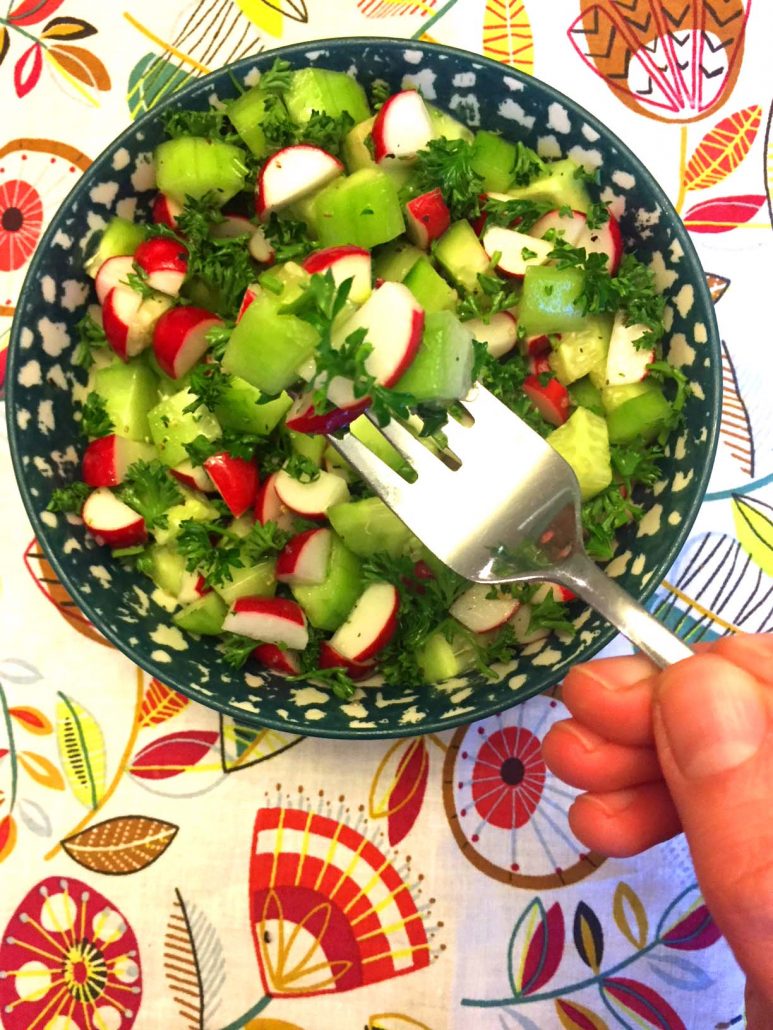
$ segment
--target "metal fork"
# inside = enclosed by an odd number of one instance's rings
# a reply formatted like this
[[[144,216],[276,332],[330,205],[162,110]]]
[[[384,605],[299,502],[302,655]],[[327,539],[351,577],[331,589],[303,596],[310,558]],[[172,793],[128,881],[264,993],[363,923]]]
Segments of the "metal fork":
[[[469,581],[490,584],[549,580],[569,588],[606,618],[637,647],[663,668],[693,655],[691,650],[612,580],[587,556],[582,543],[579,484],[570,465],[540,436],[478,382],[461,402],[464,419],[449,417],[442,431],[448,443],[445,454],[437,455],[396,419],[378,428],[415,471],[414,481],[408,482],[350,433],[327,439],[418,538],[446,565]]]

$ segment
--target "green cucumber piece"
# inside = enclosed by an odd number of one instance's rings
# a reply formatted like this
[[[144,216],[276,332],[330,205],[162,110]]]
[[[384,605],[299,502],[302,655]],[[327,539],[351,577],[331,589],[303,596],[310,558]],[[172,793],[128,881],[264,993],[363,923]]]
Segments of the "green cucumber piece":
[[[514,198],[541,201],[549,204],[553,209],[565,206],[587,213],[591,204],[591,199],[583,179],[578,173],[579,165],[570,158],[551,162],[547,166],[547,174],[523,187],[516,187],[506,191]]]
[[[479,292],[480,286],[477,276],[489,270],[489,258],[468,220],[460,220],[451,225],[435,244],[434,256],[438,262],[456,284],[471,292]]]
[[[149,553],[152,563],[149,575],[157,587],[174,597],[179,596],[186,568],[185,558],[172,546],[156,544],[149,549]]]
[[[280,97],[263,91],[259,85],[247,91],[228,104],[227,111],[229,119],[246,145],[255,157],[264,158],[272,148],[267,142],[262,124],[266,118],[267,111],[276,110],[277,104],[284,112],[284,104]]]
[[[552,334],[583,329],[587,318],[581,298],[584,286],[584,272],[575,268],[560,269],[552,266],[540,266],[532,265],[527,268],[524,278],[521,297],[518,306],[519,324],[528,335]]]
[[[291,592],[303,609],[311,625],[322,630],[334,631],[343,623],[362,592],[363,585],[360,559],[348,548],[334,532],[332,539],[331,551],[326,579],[322,583],[313,585],[291,585]]]
[[[284,95],[285,104],[292,120],[299,125],[306,124],[314,111],[336,118],[347,111],[356,124],[369,118],[371,113],[364,90],[354,78],[345,73],[319,68],[303,68],[293,73],[289,87]]]
[[[220,513],[203,495],[195,493],[184,487],[179,487],[184,500],[168,509],[166,527],[157,527],[152,531],[158,544],[165,545],[173,542],[179,534],[181,524],[188,520],[203,522],[216,520],[220,517]]]
[[[435,631],[426,638],[417,655],[418,664],[425,678],[428,683],[437,683],[465,674],[475,663],[475,650],[464,634],[460,632],[454,633],[449,640],[445,629]]]
[[[403,281],[419,303],[427,313],[445,310],[455,310],[458,302],[458,294],[435,269],[427,257],[423,255],[415,262]]]
[[[270,597],[275,594],[277,583],[275,577],[275,561],[271,559],[265,559],[254,565],[232,570],[232,577],[230,581],[215,588],[218,594],[227,605],[232,605],[239,597],[252,596]]]
[[[601,391],[587,376],[572,383],[569,387],[570,397],[576,406],[586,408],[599,415],[605,415],[605,410],[602,401]]]
[[[318,467],[321,465],[327,444],[326,436],[318,434],[309,434],[291,430],[287,430],[292,451],[301,457],[306,458]]]
[[[166,465],[173,467],[188,459],[188,454],[184,445],[201,435],[210,440],[216,440],[222,435],[221,426],[213,414],[200,404],[195,411],[185,412],[185,408],[197,399],[195,395],[186,389],[163,399],[150,410],[147,415],[151,438],[158,451],[160,460]]]
[[[211,591],[187,605],[173,615],[172,620],[177,627],[191,633],[202,635],[217,635],[221,633],[223,624],[228,608],[215,591]]]
[[[449,140],[461,139],[467,142],[472,142],[474,138],[473,132],[466,126],[443,110],[425,102],[425,106],[429,115],[435,138],[443,137]]]
[[[607,423],[610,443],[629,443],[639,440],[649,442],[666,428],[673,413],[672,407],[659,387],[653,385],[650,389],[619,404],[607,413]]]
[[[435,403],[448,403],[465,395],[472,385],[471,377],[474,354],[472,343],[473,334],[451,311],[438,311],[426,314],[422,343],[413,361],[394,388],[412,394],[420,401]]]
[[[158,402],[157,378],[141,359],[126,363],[118,361],[96,371],[94,375],[94,391],[102,397],[116,434],[137,441],[148,441],[151,437],[147,412]]]
[[[378,168],[364,168],[347,177],[339,177],[318,193],[313,206],[313,225],[323,247],[350,244],[369,249],[392,240],[402,234],[405,228],[403,216],[396,185],[390,176]]]
[[[584,408],[577,408],[565,423],[550,433],[547,439],[551,446],[567,461],[574,471],[579,483],[582,500],[588,500],[606,488],[612,481],[612,473],[607,424],[604,418]]]
[[[355,125],[345,137],[342,149],[342,156],[347,170],[350,174],[361,169],[377,167],[366,141],[370,135],[376,117],[371,117]]]
[[[215,415],[222,428],[242,433],[266,436],[279,424],[291,405],[292,401],[288,394],[282,391],[275,399],[267,400],[257,388],[238,376],[229,377],[214,411]]]
[[[359,500],[340,503],[332,506],[327,513],[330,522],[334,530],[353,553],[362,557],[368,557],[384,551],[394,558],[402,555],[413,537],[410,531],[405,525],[379,497],[368,497]]]
[[[612,328],[612,317],[607,315],[586,316],[585,325],[581,330],[562,334],[557,346],[549,358],[551,368],[559,381],[566,386],[587,375],[593,368],[606,360]]]
[[[243,152],[240,147],[222,141],[188,136],[182,136],[161,143],[155,150],[156,179],[159,190],[183,204],[187,195],[199,200],[205,193],[214,192],[222,205],[244,189],[247,171]]]
[[[366,415],[362,414],[353,421],[348,428],[351,434],[367,447],[390,467],[396,471],[403,472],[409,471],[410,467],[396,449],[373,424]]]
[[[389,281],[402,282],[416,262],[425,255],[419,248],[399,238],[379,249],[373,260],[373,273],[375,277]]]
[[[613,386],[606,386],[601,389],[601,397],[604,411],[607,415],[628,401],[656,389],[655,385],[644,380],[639,382]]]
[[[98,237],[98,241],[94,250],[84,263],[84,268],[89,276],[94,277],[102,263],[110,257],[133,255],[139,245],[145,240],[147,233],[146,227],[120,217],[116,216],[111,218],[103,232]]]
[[[319,337],[316,329],[292,314],[280,312],[280,308],[285,301],[263,291],[248,307],[235,327],[226,346],[222,362],[223,369],[245,380],[264,394],[277,396],[297,379],[297,369],[313,353]]]
[[[480,130],[475,134],[471,167],[482,176],[484,189],[489,192],[506,192],[512,183],[516,152],[515,146],[502,138],[499,134],[485,130]]]

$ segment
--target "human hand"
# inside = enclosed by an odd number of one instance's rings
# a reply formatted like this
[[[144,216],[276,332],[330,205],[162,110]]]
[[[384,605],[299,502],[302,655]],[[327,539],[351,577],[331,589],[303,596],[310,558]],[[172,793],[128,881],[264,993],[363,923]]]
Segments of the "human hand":
[[[554,725],[543,741],[544,758],[556,776],[587,792],[579,796],[568,813],[572,830],[588,847],[611,856],[632,856],[684,830],[705,901],[747,975],[747,1018],[750,1029],[773,1027],[773,635],[740,635],[722,639],[697,650],[696,656],[660,672],[644,655],[598,660],[572,669],[564,681],[562,697],[573,718]]]

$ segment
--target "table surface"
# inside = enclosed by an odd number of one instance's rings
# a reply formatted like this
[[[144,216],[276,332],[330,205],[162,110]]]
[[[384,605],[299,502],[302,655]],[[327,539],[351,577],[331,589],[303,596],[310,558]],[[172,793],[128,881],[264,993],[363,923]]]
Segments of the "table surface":
[[[566,812],[575,792],[551,777],[540,760],[539,740],[565,711],[556,697],[539,696],[500,716],[438,736],[348,745],[248,729],[183,699],[133,667],[75,611],[36,545],[17,496],[3,429],[0,482],[5,503],[0,608],[0,1022],[8,1030],[125,1030],[240,1027],[308,1030],[647,1027],[696,1030],[742,1024],[742,977],[701,901],[682,837],[627,862],[589,856],[568,829]],[[262,48],[335,35],[422,37],[487,54],[546,80],[592,109],[648,162],[688,223],[710,281],[723,338],[724,408],[720,446],[706,501],[682,554],[655,596],[655,609],[689,641],[773,627],[773,472],[767,383],[769,334],[752,315],[772,264],[769,40],[773,37],[773,9],[761,3],[617,0],[192,0],[16,0],[0,23],[0,369],[16,297],[39,232],[82,170],[127,122],[193,77]],[[700,65],[698,102],[668,84],[681,53]],[[78,766],[87,752],[89,777]]]

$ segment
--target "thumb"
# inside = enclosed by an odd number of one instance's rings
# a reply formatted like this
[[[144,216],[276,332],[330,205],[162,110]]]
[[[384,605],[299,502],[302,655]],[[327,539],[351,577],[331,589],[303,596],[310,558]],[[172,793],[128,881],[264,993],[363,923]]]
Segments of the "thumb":
[[[655,738],[663,773],[680,816],[706,903],[752,984],[773,1003],[773,729],[773,689],[747,670],[758,667],[766,678],[773,659],[772,639],[745,637],[712,652],[699,654],[662,672],[653,715]]]

